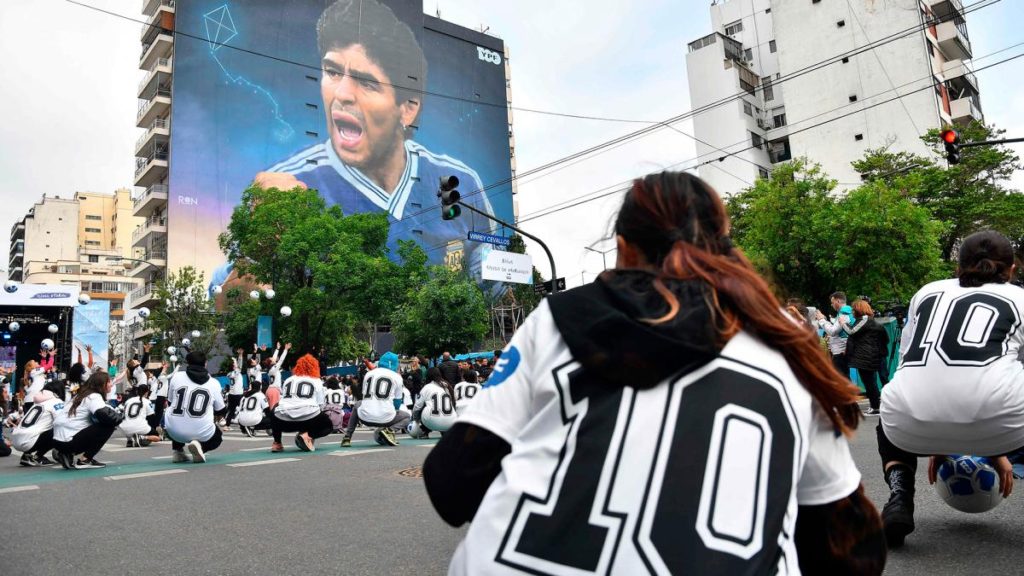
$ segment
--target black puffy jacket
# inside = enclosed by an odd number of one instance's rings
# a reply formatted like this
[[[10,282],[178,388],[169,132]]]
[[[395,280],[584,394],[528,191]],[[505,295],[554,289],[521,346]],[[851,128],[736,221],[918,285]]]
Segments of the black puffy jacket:
[[[875,318],[861,318],[862,325],[855,325],[848,338],[846,352],[849,366],[858,370],[878,371],[883,359],[887,356],[889,341],[889,337],[884,327]]]

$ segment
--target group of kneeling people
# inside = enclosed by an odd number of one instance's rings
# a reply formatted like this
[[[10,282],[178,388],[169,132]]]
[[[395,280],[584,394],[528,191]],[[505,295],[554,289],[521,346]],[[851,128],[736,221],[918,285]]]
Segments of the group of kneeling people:
[[[220,383],[206,371],[206,354],[193,350],[186,355],[186,367],[169,376],[166,394],[156,398],[161,410],[154,410],[148,385],[138,386],[135,395],[116,409],[104,401],[113,384],[106,372],[95,372],[70,395],[66,395],[63,382],[50,382],[26,404],[11,434],[12,447],[24,453],[21,464],[28,466],[60,465],[66,469],[104,468],[95,457],[117,429],[127,436],[129,445],[143,446],[160,439],[153,417],[160,419],[172,445],[172,462],[206,462],[206,453],[219,447],[224,437],[215,417],[227,410]],[[398,445],[394,430],[406,430],[414,437],[427,437],[431,431],[445,432],[455,423],[458,413],[480,389],[474,372],[466,373],[465,381],[454,386],[444,381],[436,367],[428,371],[428,380],[414,404],[398,372],[399,356],[389,352],[381,357],[377,366],[367,372],[361,384],[350,391],[354,403],[349,414],[344,414],[345,392],[324,387],[317,359],[307,353],[298,359],[289,378],[264,390],[253,385],[237,405],[237,424],[250,436],[254,430],[269,430],[273,437],[272,452],[283,452],[282,437],[285,432],[295,432],[294,444],[302,451],[314,451],[316,440],[344,427],[343,447],[351,446],[351,438],[358,423],[376,428],[374,439],[382,445]]]

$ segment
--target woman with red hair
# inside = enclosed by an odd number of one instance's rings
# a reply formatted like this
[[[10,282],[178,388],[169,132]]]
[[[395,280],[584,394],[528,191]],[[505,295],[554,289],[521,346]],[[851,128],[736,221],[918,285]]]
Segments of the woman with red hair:
[[[271,451],[281,453],[284,449],[281,441],[283,432],[297,432],[294,443],[301,451],[314,451],[314,439],[327,436],[334,428],[328,416],[321,409],[325,402],[324,389],[320,374],[319,363],[311,354],[305,354],[297,360],[290,377],[280,386],[280,397],[273,409],[270,420],[274,440]]]

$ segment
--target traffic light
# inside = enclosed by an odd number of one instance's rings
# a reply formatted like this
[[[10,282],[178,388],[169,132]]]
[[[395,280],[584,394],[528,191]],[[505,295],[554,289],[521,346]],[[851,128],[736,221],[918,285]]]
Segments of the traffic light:
[[[459,183],[459,179],[453,175],[440,177],[439,189],[437,195],[441,199],[443,220],[451,220],[461,215],[461,208],[458,204],[460,197],[460,192],[456,189]]]
[[[958,132],[952,129],[948,129],[941,132],[941,138],[944,144],[947,160],[950,165],[960,164],[960,138]]]

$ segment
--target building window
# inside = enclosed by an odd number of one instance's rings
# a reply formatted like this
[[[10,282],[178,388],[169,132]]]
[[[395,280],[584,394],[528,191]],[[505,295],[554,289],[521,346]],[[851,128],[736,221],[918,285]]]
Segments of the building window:
[[[786,116],[784,110],[780,111],[774,112],[773,117],[773,127],[777,128],[787,125]]]
[[[90,233],[102,233],[102,230],[98,228],[87,228],[89,227],[85,228],[85,232]]]
[[[86,243],[85,244],[89,246],[100,246],[102,242],[96,241],[88,240],[84,242]]]
[[[774,40],[770,40],[769,43],[769,47],[770,53],[775,53],[777,50],[776,41]]]
[[[749,48],[744,50],[744,59],[749,62],[753,60],[752,51],[753,50]]]
[[[765,77],[761,80],[763,91],[763,97],[765,101],[769,101],[774,99],[774,94],[772,84],[772,79],[769,75],[769,77]]]
[[[855,134],[854,138],[856,142],[857,141],[862,141],[863,139],[863,134]]]
[[[763,179],[768,179],[769,175],[769,172],[763,168],[758,167],[759,177]]]
[[[812,4],[815,4],[820,3],[821,0],[812,0]]]
[[[766,14],[771,13],[771,8],[767,8],[765,11]]]
[[[751,144],[753,148],[760,149],[763,147],[763,140],[757,133],[750,132],[751,140]]]
[[[99,261],[99,256],[95,255],[88,255],[88,262],[91,263],[98,263]]]
[[[858,99],[857,95],[855,94],[848,96],[849,102],[856,102]]]
[[[743,101],[743,112],[749,116],[753,116],[752,110],[752,106],[749,102]]]
[[[841,20],[836,23],[837,27],[841,28],[845,26],[845,20]]]
[[[98,215],[86,215],[85,218],[87,220],[93,220],[100,221],[102,220],[102,216]]]
[[[724,32],[726,36],[731,36],[743,31],[743,26],[742,21],[737,21],[725,26]]]

